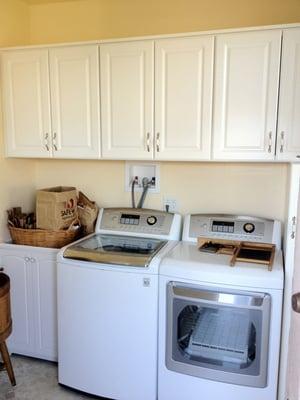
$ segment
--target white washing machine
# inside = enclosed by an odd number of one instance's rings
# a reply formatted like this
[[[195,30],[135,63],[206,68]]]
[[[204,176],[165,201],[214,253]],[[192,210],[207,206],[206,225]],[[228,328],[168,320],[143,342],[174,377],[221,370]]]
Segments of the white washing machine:
[[[180,216],[155,210],[133,209],[101,209],[96,227],[96,233],[61,250],[58,256],[58,297],[59,383],[91,394],[119,400],[155,400],[157,396],[157,356],[158,308],[158,269],[162,256],[174,246],[180,235]]]
[[[280,342],[283,286],[283,266],[280,245],[280,222],[256,218],[220,215],[197,215],[187,216],[184,223],[183,240],[163,258],[160,268],[159,287],[159,357],[158,396],[159,400],[198,400],[202,399],[243,400],[276,400]],[[205,237],[242,240],[277,244],[272,272],[264,265],[237,262],[233,268],[229,266],[230,256],[200,252],[196,244],[196,237]]]

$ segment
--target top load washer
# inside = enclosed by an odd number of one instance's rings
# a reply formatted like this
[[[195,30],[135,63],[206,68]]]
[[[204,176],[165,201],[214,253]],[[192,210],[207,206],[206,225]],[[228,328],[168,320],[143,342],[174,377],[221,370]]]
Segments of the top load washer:
[[[279,222],[265,219],[224,215],[211,215],[195,214],[185,217],[183,233],[183,241],[177,244],[164,258],[160,266],[159,291],[159,375],[158,396],[160,400],[181,400],[185,398],[191,400],[199,400],[199,395],[204,398],[228,400],[275,400],[277,395],[277,383],[280,341],[283,282],[283,267],[280,247],[281,235]],[[197,237],[201,237],[251,241],[262,243],[274,243],[277,247],[272,271],[263,265],[238,262],[234,267],[229,266],[230,256],[200,252],[196,244]]]
[[[96,226],[95,233],[61,250],[58,256],[58,300],[59,382],[70,387],[95,395],[121,400],[155,400],[157,396],[157,341],[158,319],[158,269],[162,256],[176,244],[180,236],[181,225],[180,216],[156,210],[107,208],[100,211]]]

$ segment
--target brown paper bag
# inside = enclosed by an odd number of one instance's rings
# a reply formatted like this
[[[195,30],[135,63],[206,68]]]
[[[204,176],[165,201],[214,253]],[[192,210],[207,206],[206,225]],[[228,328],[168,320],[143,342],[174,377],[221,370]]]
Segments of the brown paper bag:
[[[99,208],[95,202],[90,200],[81,192],[79,192],[78,205],[78,215],[81,227],[82,227],[83,235],[86,235],[90,233],[94,232],[95,225],[99,210]]]
[[[36,208],[36,221],[38,229],[42,229],[59,230],[68,228],[74,220],[78,219],[77,204],[77,192],[75,187],[64,187],[60,186],[51,188],[43,189],[37,191]]]

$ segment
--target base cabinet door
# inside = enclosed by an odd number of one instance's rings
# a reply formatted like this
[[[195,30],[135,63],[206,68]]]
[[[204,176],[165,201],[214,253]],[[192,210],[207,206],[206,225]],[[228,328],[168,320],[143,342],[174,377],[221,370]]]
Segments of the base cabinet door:
[[[281,71],[280,87],[279,102],[278,119],[277,160],[300,161],[300,28],[294,29],[283,30],[282,56]]]
[[[213,126],[213,159],[218,160],[274,160],[275,152],[277,112],[277,100],[278,96],[281,36],[281,30],[270,30],[217,35],[216,41],[215,80]]]
[[[153,159],[153,95],[154,85],[153,81],[154,47],[153,41],[128,42],[107,44],[100,45],[100,54],[101,66],[100,70],[101,80],[101,110],[102,132],[102,157],[108,159]]]
[[[212,35],[199,37],[180,38],[157,40],[155,44],[155,55],[156,59],[155,68],[155,158],[159,160],[209,160],[211,149],[211,118],[213,71],[213,47],[214,39]]]
[[[7,342],[9,350],[13,353],[28,355],[35,353],[35,339],[34,324],[32,323],[34,320],[34,303],[32,281],[32,271],[29,257],[21,254],[6,253],[6,254],[1,255],[0,264],[4,267],[4,271],[10,278],[11,311],[12,315],[13,327],[12,333]]]
[[[53,361],[57,361],[57,312],[56,289],[56,255],[57,251],[52,249],[48,250],[29,247],[30,251],[9,249],[4,247],[18,247],[18,245],[5,245],[0,245],[0,265],[4,267],[4,272],[10,277],[11,283],[11,305],[13,325],[13,331],[7,342],[9,350],[13,353],[30,356]]]
[[[51,93],[52,119],[52,144],[54,157],[84,159],[95,158],[100,158],[100,123],[99,90],[99,58],[97,45],[88,45],[84,46],[72,46],[49,49]]]
[[[56,261],[48,257],[42,256],[32,258],[33,268],[33,282],[36,289],[33,293],[35,298],[35,320],[34,318],[35,325],[36,339],[35,343],[37,355],[48,360],[57,360],[57,310],[56,281]]]
[[[50,146],[51,125],[50,110],[49,78],[48,59],[48,49],[37,49],[33,50],[4,51],[1,55],[1,60],[3,100],[3,109],[4,125],[6,148],[6,155],[14,157],[50,157],[52,153]]]

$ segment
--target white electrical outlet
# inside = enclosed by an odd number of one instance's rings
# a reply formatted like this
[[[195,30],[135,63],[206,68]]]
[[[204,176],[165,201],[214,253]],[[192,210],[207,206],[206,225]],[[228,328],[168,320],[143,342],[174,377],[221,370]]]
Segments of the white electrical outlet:
[[[159,193],[160,189],[160,182],[159,165],[151,163],[126,162],[125,167],[125,189],[127,192],[131,190],[132,183],[134,179],[136,180],[135,189],[136,192],[143,192],[143,187],[142,182],[143,178],[147,178],[150,184],[148,191],[151,193]]]
[[[172,212],[176,212],[178,208],[177,200],[173,198],[169,197],[164,197],[163,200],[163,207],[164,211]]]

